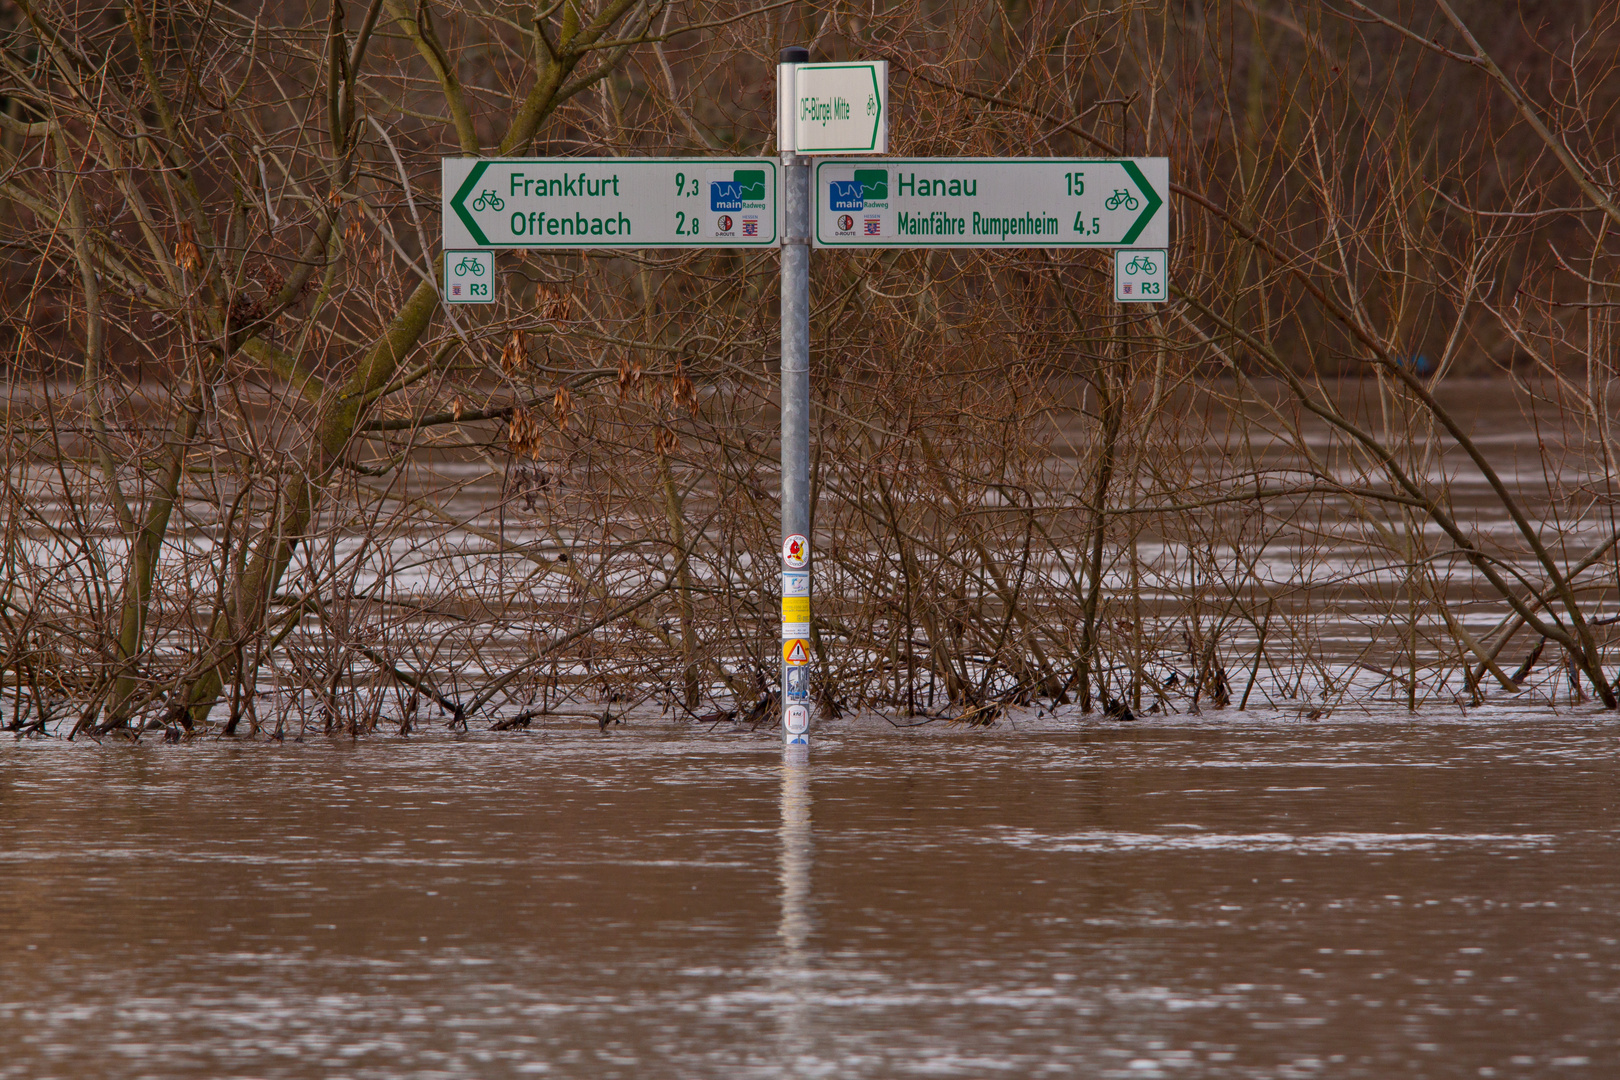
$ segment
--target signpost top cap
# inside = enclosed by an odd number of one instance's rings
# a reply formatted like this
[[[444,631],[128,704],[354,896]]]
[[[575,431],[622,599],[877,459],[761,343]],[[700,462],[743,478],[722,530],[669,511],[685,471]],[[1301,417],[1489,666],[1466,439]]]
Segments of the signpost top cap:
[[[781,49],[779,53],[779,63],[788,64],[797,64],[810,62],[810,53],[807,47],[799,46],[789,46]]]

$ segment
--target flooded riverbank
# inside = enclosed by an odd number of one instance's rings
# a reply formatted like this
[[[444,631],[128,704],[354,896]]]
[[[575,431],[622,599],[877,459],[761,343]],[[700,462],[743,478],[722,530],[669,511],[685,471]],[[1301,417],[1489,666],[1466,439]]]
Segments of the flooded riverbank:
[[[1620,1002],[1620,724],[1609,714],[1485,710],[1459,716],[1338,718],[1310,725],[1236,717],[1036,731],[970,731],[938,724],[904,734],[830,727],[803,765],[785,762],[772,732],[560,729],[451,738],[71,746],[53,740],[0,747],[0,951],[0,1077],[715,1077],[1081,1076],[1606,1077],[1620,1067],[1612,1019]]]

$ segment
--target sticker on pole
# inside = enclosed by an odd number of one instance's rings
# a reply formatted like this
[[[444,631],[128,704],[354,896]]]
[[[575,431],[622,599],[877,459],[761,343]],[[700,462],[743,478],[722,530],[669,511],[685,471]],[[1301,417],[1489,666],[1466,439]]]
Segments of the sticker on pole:
[[[783,653],[784,661],[789,665],[807,665],[809,661],[809,642],[803,638],[797,638],[784,641]]]
[[[782,549],[783,562],[792,569],[801,569],[807,565],[809,553],[809,542],[807,537],[801,534],[792,534],[785,538]]]
[[[807,705],[800,704],[788,705],[784,715],[784,725],[787,732],[794,735],[801,735],[807,732],[809,727],[809,710]]]
[[[1167,250],[1115,249],[1114,300],[1119,303],[1148,302],[1163,302],[1167,296]]]
[[[480,250],[446,250],[444,254],[444,279],[443,300],[451,304],[482,304],[494,302],[494,256],[492,252]]]
[[[787,697],[791,699],[802,699],[808,697],[808,667],[802,666],[794,666],[786,668],[785,692]]]
[[[786,597],[810,597],[810,574],[806,571],[795,572],[783,571],[781,578],[781,596]]]

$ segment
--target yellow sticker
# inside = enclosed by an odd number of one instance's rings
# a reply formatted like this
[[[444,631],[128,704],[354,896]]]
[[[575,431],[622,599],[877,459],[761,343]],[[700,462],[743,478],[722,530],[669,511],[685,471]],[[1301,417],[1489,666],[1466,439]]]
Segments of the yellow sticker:
[[[810,597],[783,596],[781,602],[782,622],[786,623],[795,622],[808,622],[810,618]]]
[[[808,641],[802,639],[793,639],[785,642],[783,651],[784,659],[788,664],[808,664],[809,660],[808,649]]]

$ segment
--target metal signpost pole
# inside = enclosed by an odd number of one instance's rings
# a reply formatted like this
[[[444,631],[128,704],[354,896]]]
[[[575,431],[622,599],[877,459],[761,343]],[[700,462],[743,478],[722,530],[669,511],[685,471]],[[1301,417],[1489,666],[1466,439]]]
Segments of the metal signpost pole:
[[[808,50],[799,46],[782,49],[778,71],[778,141],[782,178],[781,316],[781,578],[783,655],[781,677],[784,742],[789,746],[808,745],[809,715],[810,632],[809,345],[810,163],[797,155],[794,135],[795,77],[797,66],[809,60]]]
[[[781,246],[781,706],[784,743],[797,756],[808,752],[810,723],[811,623],[809,300],[810,247],[1114,248],[1116,304],[1162,302],[1168,291],[1169,164],[1166,158],[888,158],[887,61],[859,61],[811,64],[805,47],[783,48],[778,65],[778,158],[447,158],[440,163],[446,304],[493,302],[495,282],[493,250],[529,248],[583,249]]]

